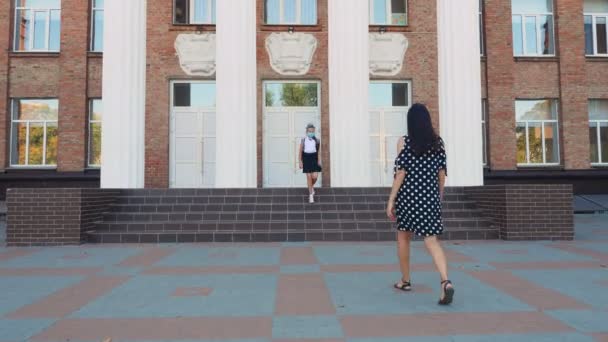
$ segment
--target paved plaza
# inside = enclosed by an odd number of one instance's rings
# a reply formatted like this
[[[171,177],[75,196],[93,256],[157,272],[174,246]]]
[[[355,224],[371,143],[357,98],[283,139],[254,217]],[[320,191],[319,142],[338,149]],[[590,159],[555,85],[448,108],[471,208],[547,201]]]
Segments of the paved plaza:
[[[608,215],[580,215],[576,217],[577,242],[447,242],[446,246],[451,266],[451,277],[457,289],[455,301],[451,307],[437,306],[439,280],[421,242],[413,244],[413,293],[394,291],[391,286],[398,278],[394,243],[181,244],[177,245],[114,245],[53,248],[0,249],[0,341],[102,341],[105,337],[117,341],[229,341],[234,342],[311,341],[386,342],[408,341],[421,342],[446,341],[608,341]]]

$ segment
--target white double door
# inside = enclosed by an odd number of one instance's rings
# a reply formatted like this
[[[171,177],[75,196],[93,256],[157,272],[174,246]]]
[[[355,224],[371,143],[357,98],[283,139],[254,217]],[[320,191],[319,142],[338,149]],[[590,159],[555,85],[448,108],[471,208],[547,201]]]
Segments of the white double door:
[[[194,97],[191,102],[196,106],[172,106],[170,128],[170,188],[215,188],[216,134],[216,116],[215,107],[208,105],[197,105]],[[192,91],[192,96],[197,96],[196,92]]]
[[[394,161],[397,155],[397,145],[399,138],[405,135],[407,123],[407,110],[403,108],[388,108],[384,109],[374,109],[370,110],[370,174],[372,178],[372,184],[375,186],[392,186],[393,174]]]
[[[315,125],[317,137],[321,137],[320,112],[318,107],[274,107],[265,109],[264,118],[264,187],[307,187],[306,178],[299,167],[299,151],[301,140],[305,136],[307,124],[311,123]],[[322,183],[320,174],[317,187]]]

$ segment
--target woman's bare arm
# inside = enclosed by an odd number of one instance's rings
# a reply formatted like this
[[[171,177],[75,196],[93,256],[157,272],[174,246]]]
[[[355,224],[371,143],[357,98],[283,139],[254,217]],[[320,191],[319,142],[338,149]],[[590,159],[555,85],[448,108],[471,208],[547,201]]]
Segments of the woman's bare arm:
[[[440,169],[438,175],[439,186],[440,200],[444,199],[443,198],[445,182],[446,177],[446,173],[445,169]]]
[[[301,170],[303,167],[303,161],[302,157],[303,151],[303,144],[304,143],[300,142],[299,149],[299,166]]]
[[[394,210],[394,204],[399,190],[405,179],[406,175],[406,170],[398,170],[394,178],[387,206],[387,215],[390,219],[395,217]],[[402,137],[397,144],[397,154],[400,154],[403,149],[405,143]]]

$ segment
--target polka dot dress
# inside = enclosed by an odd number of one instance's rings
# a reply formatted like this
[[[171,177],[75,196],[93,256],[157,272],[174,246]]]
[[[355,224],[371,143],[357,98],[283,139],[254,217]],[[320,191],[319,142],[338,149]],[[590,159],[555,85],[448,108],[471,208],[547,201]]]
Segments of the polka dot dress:
[[[417,157],[412,149],[410,140],[406,135],[404,148],[397,157],[395,161],[395,172],[402,169],[407,172],[405,180],[398,193],[396,201],[397,230],[414,232],[416,235],[425,237],[439,235],[443,233],[443,226],[441,212],[441,203],[439,193],[438,171],[442,169],[447,171],[446,156],[443,141],[441,141],[441,148],[437,151],[430,151]]]

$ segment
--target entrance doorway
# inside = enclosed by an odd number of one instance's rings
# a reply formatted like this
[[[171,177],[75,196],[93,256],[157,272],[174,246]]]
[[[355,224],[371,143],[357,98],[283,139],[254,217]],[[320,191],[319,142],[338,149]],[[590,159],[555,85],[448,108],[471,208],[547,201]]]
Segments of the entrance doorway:
[[[407,112],[411,104],[411,86],[409,81],[371,81],[369,86],[370,126],[370,174],[373,186],[380,186],[384,187],[392,185],[393,177],[393,168],[396,155],[396,148],[399,138],[407,134]]]
[[[263,83],[264,92],[263,97],[264,104],[263,117],[264,122],[263,135],[264,140],[263,147],[263,166],[264,172],[263,187],[306,187],[306,179],[299,167],[299,147],[301,140],[305,135],[306,125],[312,123],[316,128],[317,137],[321,137],[320,112],[320,83],[312,81],[268,81]],[[320,177],[317,186],[322,185]]]
[[[170,141],[170,188],[211,188],[215,186],[216,136],[216,87],[214,81],[173,81],[171,85]]]

